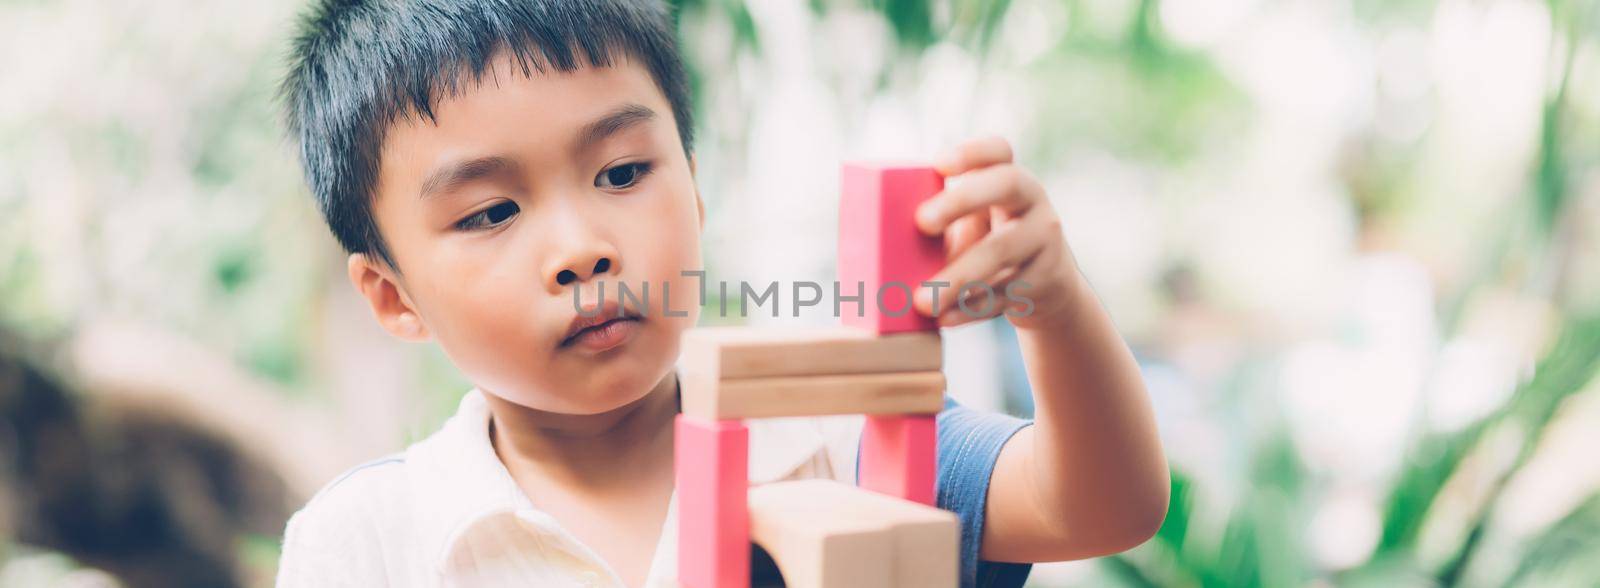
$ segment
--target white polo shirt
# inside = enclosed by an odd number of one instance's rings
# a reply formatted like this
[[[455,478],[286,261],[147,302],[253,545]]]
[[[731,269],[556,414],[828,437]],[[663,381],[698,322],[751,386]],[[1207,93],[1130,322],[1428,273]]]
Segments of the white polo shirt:
[[[288,521],[277,578],[279,587],[328,586],[510,586],[569,587],[624,586],[614,570],[549,515],[535,508],[497,457],[489,439],[489,410],[481,392],[473,390],[462,399],[457,412],[440,430],[397,455],[356,466],[325,487]],[[791,479],[830,478],[853,484],[862,417],[749,419],[750,481],[755,484]],[[653,587],[676,585],[676,507],[669,509],[645,585]]]

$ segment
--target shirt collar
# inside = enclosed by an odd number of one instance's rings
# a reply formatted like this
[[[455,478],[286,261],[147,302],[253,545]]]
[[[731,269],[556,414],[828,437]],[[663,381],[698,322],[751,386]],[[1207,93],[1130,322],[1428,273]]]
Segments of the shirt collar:
[[[435,434],[407,449],[409,481],[416,503],[413,508],[426,552],[433,558],[434,570],[443,573],[457,544],[482,521],[493,516],[520,513],[531,516],[542,516],[518,487],[494,451],[489,435],[490,411],[481,391],[473,388],[462,399],[455,414]],[[782,480],[826,450],[826,440],[819,430],[804,418],[746,419],[749,435],[749,480],[753,485]]]

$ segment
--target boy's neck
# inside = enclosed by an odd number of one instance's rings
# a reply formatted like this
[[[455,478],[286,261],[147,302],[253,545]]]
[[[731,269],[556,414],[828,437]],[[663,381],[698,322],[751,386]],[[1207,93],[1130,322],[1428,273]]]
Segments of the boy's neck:
[[[664,446],[668,463],[671,455],[673,419],[678,411],[676,370],[661,379],[651,391],[638,400],[608,412],[591,415],[560,414],[532,409],[485,393],[492,414],[490,436],[497,455],[516,479],[527,473],[536,473],[550,482],[565,485],[599,485],[630,479],[631,466],[647,466],[658,460]]]

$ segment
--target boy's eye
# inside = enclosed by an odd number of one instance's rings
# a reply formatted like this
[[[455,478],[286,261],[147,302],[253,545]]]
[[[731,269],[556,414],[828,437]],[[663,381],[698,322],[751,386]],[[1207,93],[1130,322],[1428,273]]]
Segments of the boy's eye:
[[[645,162],[635,162],[615,166],[602,171],[595,179],[595,186],[600,188],[619,189],[630,187],[650,171],[650,164]]]
[[[455,227],[459,230],[474,230],[492,228],[501,224],[515,216],[521,210],[515,202],[505,201],[467,217],[457,222]]]

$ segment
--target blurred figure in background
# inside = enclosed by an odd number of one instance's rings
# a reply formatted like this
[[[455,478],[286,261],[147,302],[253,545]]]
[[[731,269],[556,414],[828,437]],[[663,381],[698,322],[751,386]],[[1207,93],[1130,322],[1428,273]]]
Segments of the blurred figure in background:
[[[17,340],[0,332],[0,537],[8,537],[21,549],[50,550],[107,573],[128,588],[244,585],[247,571],[240,561],[239,538],[250,535],[274,536],[288,514],[289,498],[279,475],[240,451],[234,442],[183,418],[166,406],[124,404],[71,391],[33,362]],[[33,584],[48,580],[19,573],[0,578]]]

